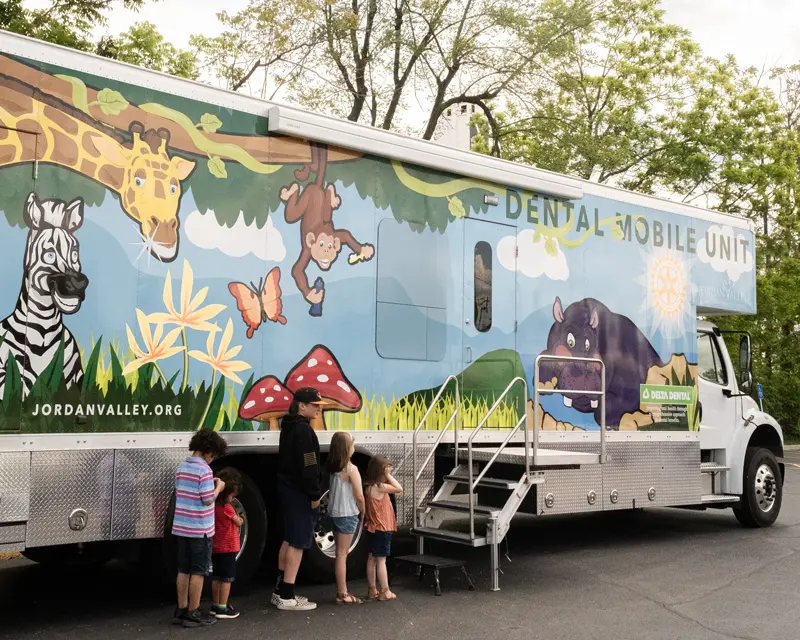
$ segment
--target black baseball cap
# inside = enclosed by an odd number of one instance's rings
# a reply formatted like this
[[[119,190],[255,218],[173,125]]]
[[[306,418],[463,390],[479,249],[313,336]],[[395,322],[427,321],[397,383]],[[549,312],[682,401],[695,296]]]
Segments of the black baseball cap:
[[[310,387],[306,387],[297,390],[294,395],[294,399],[299,403],[320,405],[327,405],[331,403],[322,398],[318,390]]]

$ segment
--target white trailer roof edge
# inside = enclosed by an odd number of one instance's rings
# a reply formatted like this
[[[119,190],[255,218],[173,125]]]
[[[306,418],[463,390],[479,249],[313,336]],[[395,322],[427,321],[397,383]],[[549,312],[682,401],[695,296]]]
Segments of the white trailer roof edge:
[[[87,74],[96,75],[166,93],[268,118],[270,131],[313,140],[445,172],[527,190],[564,199],[579,199],[587,194],[731,226],[754,231],[753,223],[746,218],[673,201],[662,197],[642,194],[616,187],[595,183],[469,151],[457,150],[432,142],[248,96],[225,89],[151,70],[0,30],[0,51],[13,55],[51,64],[58,64]]]

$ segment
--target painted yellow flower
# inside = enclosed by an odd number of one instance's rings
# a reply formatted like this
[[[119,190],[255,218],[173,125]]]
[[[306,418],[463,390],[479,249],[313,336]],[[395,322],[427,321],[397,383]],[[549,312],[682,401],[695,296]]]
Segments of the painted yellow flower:
[[[214,331],[210,332],[207,339],[207,352],[193,350],[189,352],[189,356],[199,361],[210,365],[214,371],[239,384],[244,384],[235,373],[252,368],[246,362],[233,360],[241,350],[240,344],[229,349],[230,342],[233,335],[233,323],[229,317],[227,324],[220,341],[218,350],[214,354],[214,343],[217,326]]]
[[[182,329],[176,328],[163,337],[164,324],[157,324],[154,332],[151,332],[150,322],[147,316],[140,310],[136,309],[137,320],[144,345],[141,349],[130,327],[126,324],[129,347],[136,357],[136,359],[128,363],[123,370],[124,375],[134,372],[144,365],[168,358],[184,350],[184,346],[174,346]]]
[[[211,304],[201,307],[208,294],[208,287],[203,287],[193,298],[192,294],[193,284],[193,271],[188,261],[184,261],[179,304],[177,308],[173,303],[171,272],[168,271],[165,281],[163,292],[163,299],[167,312],[159,312],[151,314],[150,320],[155,323],[176,324],[180,327],[212,332],[217,330],[217,326],[209,322],[227,307],[223,304]]]

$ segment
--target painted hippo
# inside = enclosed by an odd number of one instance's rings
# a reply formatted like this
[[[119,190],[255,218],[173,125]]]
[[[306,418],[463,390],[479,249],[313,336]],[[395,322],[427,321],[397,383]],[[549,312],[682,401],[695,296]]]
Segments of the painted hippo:
[[[552,355],[599,358],[606,364],[606,425],[617,428],[622,415],[639,410],[639,386],[646,381],[648,372],[653,365],[663,366],[659,356],[646,337],[629,318],[611,311],[596,299],[588,298],[575,302],[563,309],[560,299],[556,297],[553,308],[554,323],[548,335],[547,348],[543,353]],[[600,364],[541,362],[540,381],[547,381],[557,378],[559,389],[574,389],[578,392],[563,395],[565,405],[585,413],[593,412],[596,422],[600,424],[601,416],[598,396],[587,396],[579,391],[599,391],[601,386]]]

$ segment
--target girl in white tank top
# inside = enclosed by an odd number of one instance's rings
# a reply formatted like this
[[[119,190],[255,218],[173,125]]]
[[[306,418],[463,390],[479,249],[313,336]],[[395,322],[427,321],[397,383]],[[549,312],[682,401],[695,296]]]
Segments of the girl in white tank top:
[[[335,570],[337,587],[336,604],[359,604],[363,602],[357,597],[348,593],[346,579],[346,564],[353,537],[363,516],[365,507],[361,476],[357,467],[349,461],[354,453],[354,441],[352,436],[346,432],[337,432],[332,436],[327,462],[329,476],[328,515],[332,524],[336,548]]]

